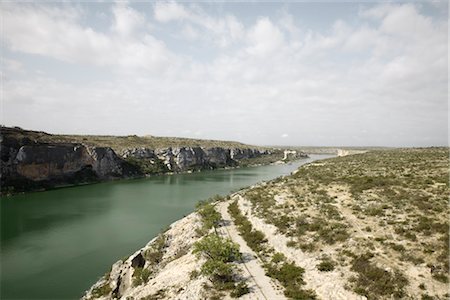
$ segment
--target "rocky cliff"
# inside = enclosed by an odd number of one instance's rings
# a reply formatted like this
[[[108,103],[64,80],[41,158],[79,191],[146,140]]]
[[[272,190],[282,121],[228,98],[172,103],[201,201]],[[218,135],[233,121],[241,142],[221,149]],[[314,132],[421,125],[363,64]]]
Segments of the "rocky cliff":
[[[270,155],[275,151],[255,149],[237,149],[239,148],[230,149],[219,147],[203,148],[205,147],[168,147],[170,148],[155,149],[141,148],[127,149],[123,154],[124,159],[132,159],[151,162],[151,164],[162,163],[168,171],[175,172],[189,171],[207,169],[238,166],[240,160],[260,157],[264,155]]]
[[[91,147],[76,143],[44,143],[28,138],[19,138],[15,135],[16,129],[2,128],[0,151],[1,155],[0,166],[1,175],[0,179],[2,195],[6,193],[49,188],[57,186],[83,183],[116,178],[133,177],[143,175],[139,169],[121,158],[110,148],[100,147]]]
[[[41,132],[28,131],[17,128],[1,127],[0,161],[1,175],[0,181],[2,194],[49,188],[57,186],[77,184],[119,178],[139,177],[149,174],[158,174],[170,172],[179,172],[239,166],[241,161],[248,165],[252,159],[270,157],[276,161],[282,151],[273,149],[245,148],[239,144],[240,148],[236,148],[237,143],[229,145],[232,147],[203,147],[199,146],[151,148],[147,147],[122,147],[120,152],[116,152],[112,147],[104,146],[99,146],[91,142],[85,143],[81,142],[89,139],[81,136],[76,139],[64,139],[65,136],[51,135]],[[91,136],[92,141],[100,138]]]

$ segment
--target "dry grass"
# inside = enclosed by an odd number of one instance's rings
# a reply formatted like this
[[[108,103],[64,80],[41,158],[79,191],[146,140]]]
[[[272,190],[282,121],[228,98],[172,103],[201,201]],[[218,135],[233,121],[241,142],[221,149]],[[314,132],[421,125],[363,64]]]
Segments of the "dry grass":
[[[81,143],[92,146],[106,147],[110,147],[115,151],[120,154],[126,149],[133,148],[146,148],[153,149],[173,147],[203,147],[208,148],[212,147],[233,148],[241,148],[239,149],[250,148],[257,149],[262,147],[247,145],[242,143],[231,141],[225,141],[169,137],[143,136],[132,135],[124,136],[92,135],[54,135],[43,132],[14,129],[14,128],[1,127],[1,134],[12,136],[19,139],[28,138],[39,142],[48,143]]]
[[[384,150],[324,160],[304,166],[295,175],[277,179],[266,184],[246,191],[245,196],[252,204],[252,211],[268,223],[275,225],[280,233],[290,238],[288,245],[321,257],[321,251],[326,251],[329,260],[336,262],[334,269],[341,272],[348,282],[348,288],[371,299],[396,298],[421,295],[445,298],[449,276],[449,229],[448,182],[449,152],[448,148],[415,149]],[[327,270],[330,264],[323,264],[322,269]]]

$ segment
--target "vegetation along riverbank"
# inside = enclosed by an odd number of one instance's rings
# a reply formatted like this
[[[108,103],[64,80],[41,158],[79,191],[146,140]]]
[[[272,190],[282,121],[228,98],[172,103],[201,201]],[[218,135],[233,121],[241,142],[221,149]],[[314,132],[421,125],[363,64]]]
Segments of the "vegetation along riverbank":
[[[262,299],[447,299],[449,274],[449,230],[448,182],[449,148],[424,148],[375,151],[317,161],[301,167],[293,174],[247,188],[224,198],[218,197],[199,204],[196,212],[172,224],[170,228],[130,256],[118,262],[85,294],[84,299],[221,299],[229,298]]]

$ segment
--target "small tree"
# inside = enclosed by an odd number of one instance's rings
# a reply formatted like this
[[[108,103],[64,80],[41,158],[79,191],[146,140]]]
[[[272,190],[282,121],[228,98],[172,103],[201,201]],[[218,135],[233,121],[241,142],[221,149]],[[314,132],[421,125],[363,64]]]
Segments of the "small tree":
[[[217,228],[221,219],[221,214],[215,210],[214,206],[212,204],[208,203],[203,205],[199,207],[198,214],[202,217],[203,227],[206,229]]]
[[[201,274],[209,277],[214,282],[223,282],[230,281],[232,273],[233,273],[234,265],[228,263],[241,259],[241,255],[238,244],[232,242],[231,240],[222,238],[215,234],[210,234],[201,240],[195,243],[193,252],[199,256],[205,256],[207,260],[201,268]]]

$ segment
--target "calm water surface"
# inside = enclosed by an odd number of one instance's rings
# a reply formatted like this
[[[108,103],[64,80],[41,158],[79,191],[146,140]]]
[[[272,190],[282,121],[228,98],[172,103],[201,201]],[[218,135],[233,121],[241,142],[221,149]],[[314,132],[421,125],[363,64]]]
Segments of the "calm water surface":
[[[225,195],[240,188],[288,174],[303,164],[319,159],[330,157],[329,155],[312,155],[307,159],[301,160],[288,165],[278,165],[225,170],[206,171],[198,173],[161,176],[134,180],[124,180],[7,197],[1,198],[1,264],[0,293],[1,299],[77,299],[103,274],[108,271],[115,261],[129,255],[144,245],[168,225],[193,211],[196,203],[200,200],[208,198],[216,194]]]

